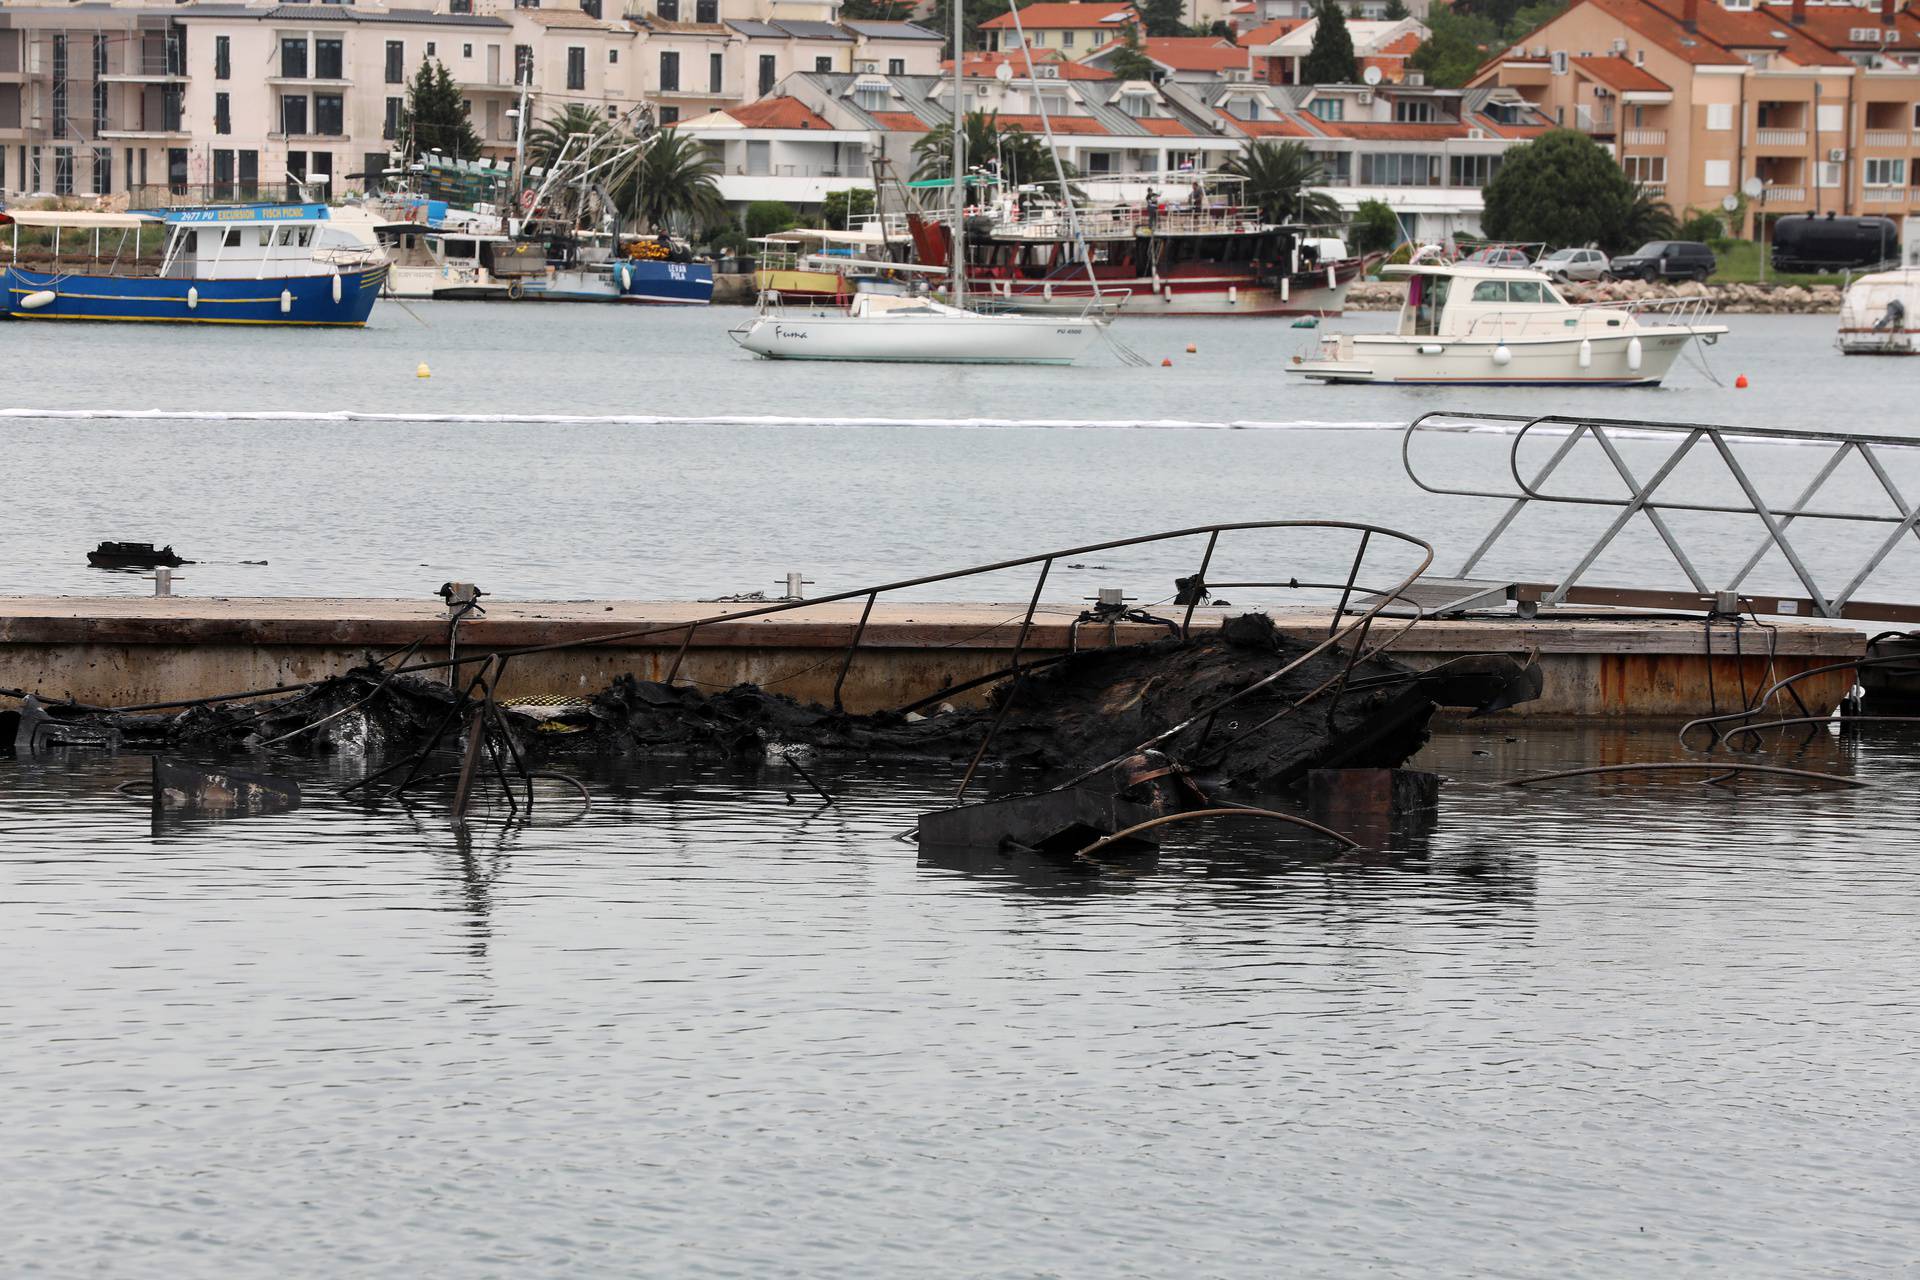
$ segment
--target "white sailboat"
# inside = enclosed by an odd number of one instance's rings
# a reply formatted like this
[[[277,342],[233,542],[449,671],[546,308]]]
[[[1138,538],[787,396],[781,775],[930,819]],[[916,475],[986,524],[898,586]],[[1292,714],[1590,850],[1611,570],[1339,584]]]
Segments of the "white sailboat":
[[[948,252],[951,306],[924,296],[857,295],[849,308],[787,306],[775,293],[763,293],[754,318],[729,333],[739,345],[769,359],[1067,365],[1086,352],[1110,321],[1093,298],[1077,316],[986,313],[966,309],[965,234],[964,6],[954,4],[951,220]]]

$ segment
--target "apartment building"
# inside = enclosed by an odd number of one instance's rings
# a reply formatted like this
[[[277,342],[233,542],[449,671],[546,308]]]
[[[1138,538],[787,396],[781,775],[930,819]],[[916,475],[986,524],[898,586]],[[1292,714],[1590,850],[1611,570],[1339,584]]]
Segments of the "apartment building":
[[[1318,18],[1277,20],[1243,33],[1237,42],[1248,51],[1253,78],[1283,85],[1300,83],[1302,66],[1310,53],[1318,30]],[[1407,79],[1406,61],[1428,36],[1429,30],[1417,19],[1410,17],[1398,20],[1351,19],[1347,25],[1359,71],[1377,70],[1384,82],[1399,83]]]
[[[1920,202],[1920,22],[1896,0],[1876,0],[1871,4],[1715,4],[1708,0],[1578,0],[1569,9],[1485,65],[1472,84],[1513,89],[1562,126],[1585,132],[1613,152],[1629,175],[1680,210],[1717,208],[1755,179],[1764,195],[1744,205],[1742,234],[1752,234],[1757,220],[1792,213],[1882,214],[1899,217]]]
[[[1144,25],[1136,9],[1125,0],[1113,3],[1042,1],[1021,5],[1017,18],[1011,11],[982,22],[979,29],[990,52],[1019,47],[1022,32],[1031,48],[1055,50],[1075,59],[1120,39],[1129,28],[1144,36]]]
[[[1155,79],[1162,82],[1169,80],[1190,84],[1204,84],[1216,80],[1251,80],[1253,76],[1250,51],[1229,39],[1210,37],[1150,37],[1139,41],[1139,50],[1156,68]],[[1124,41],[1116,41],[1081,58],[1088,65],[1108,70],[1120,51],[1129,47]]]

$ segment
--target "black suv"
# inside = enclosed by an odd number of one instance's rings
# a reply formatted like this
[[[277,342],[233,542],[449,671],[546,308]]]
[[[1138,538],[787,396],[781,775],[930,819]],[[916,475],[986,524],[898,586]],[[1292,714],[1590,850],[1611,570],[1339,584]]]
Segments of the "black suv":
[[[1706,280],[1717,268],[1717,261],[1713,253],[1704,243],[1683,241],[1656,241],[1647,243],[1631,254],[1613,258],[1610,264],[1611,274],[1617,279],[1666,280]]]

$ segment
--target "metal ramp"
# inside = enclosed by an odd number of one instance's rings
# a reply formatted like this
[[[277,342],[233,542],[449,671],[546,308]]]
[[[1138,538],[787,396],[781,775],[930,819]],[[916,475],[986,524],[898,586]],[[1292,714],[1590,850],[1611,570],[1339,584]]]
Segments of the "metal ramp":
[[[1377,607],[1382,616],[1440,618],[1506,608],[1514,599],[1516,582],[1466,578],[1427,576],[1415,580],[1390,596],[1371,595],[1350,606],[1351,610],[1368,611]]]

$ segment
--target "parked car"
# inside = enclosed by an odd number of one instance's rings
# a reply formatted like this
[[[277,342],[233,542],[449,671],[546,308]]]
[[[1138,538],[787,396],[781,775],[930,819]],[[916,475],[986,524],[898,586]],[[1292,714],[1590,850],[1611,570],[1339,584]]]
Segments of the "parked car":
[[[1608,257],[1600,250],[1588,248],[1563,248],[1546,255],[1535,264],[1538,269],[1560,282],[1577,281],[1597,281],[1607,277],[1610,265]]]
[[[1686,241],[1654,241],[1643,245],[1633,253],[1612,259],[1609,270],[1619,279],[1661,280],[1706,280],[1717,268],[1717,258],[1704,243]]]
[[[1507,268],[1529,268],[1532,264],[1526,254],[1518,249],[1488,247],[1475,251],[1463,260],[1468,263]]]
[[[1795,214],[1780,218],[1773,224],[1771,257],[1773,269],[1785,272],[1808,272],[1863,268],[1900,259],[1901,235],[1899,227],[1889,218],[1876,216],[1842,217],[1829,213],[1822,217]]]

